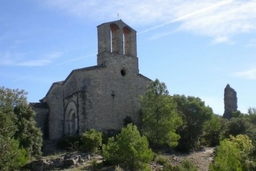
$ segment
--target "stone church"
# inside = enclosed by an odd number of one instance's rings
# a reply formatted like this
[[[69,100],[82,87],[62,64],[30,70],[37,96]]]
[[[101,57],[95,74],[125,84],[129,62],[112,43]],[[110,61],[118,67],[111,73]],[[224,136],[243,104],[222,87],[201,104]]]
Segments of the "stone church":
[[[144,94],[147,86],[151,80],[139,73],[136,40],[136,31],[121,20],[101,24],[97,27],[98,41],[97,65],[73,70],[64,81],[54,82],[45,96],[41,99],[39,103],[31,103],[31,105],[36,112],[36,118],[37,126],[41,128],[44,134],[44,139],[55,139],[78,134],[80,135],[89,129],[93,128],[100,131],[106,132],[119,130],[123,127],[125,118],[130,117],[135,124],[139,122],[140,96]]]

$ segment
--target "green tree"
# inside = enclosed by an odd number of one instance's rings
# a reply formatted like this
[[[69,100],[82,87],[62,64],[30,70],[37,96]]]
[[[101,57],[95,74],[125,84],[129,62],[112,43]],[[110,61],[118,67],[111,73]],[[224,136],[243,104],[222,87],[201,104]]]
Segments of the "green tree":
[[[42,140],[42,133],[40,129],[36,127],[36,123],[34,118],[35,114],[35,113],[32,109],[28,104],[19,104],[14,108],[14,112],[17,118],[16,123],[18,129],[15,134],[15,139],[19,140],[20,144],[26,151],[29,157],[30,156],[40,156],[41,154]]]
[[[242,114],[239,110],[237,111],[233,111],[231,114],[231,118],[240,118],[244,116],[243,112]]]
[[[120,165],[122,168],[132,170],[130,171],[145,170],[149,170],[149,168],[148,164],[153,158],[153,153],[151,149],[149,149],[148,145],[149,145],[146,137],[145,136],[141,136],[135,125],[129,124],[128,123],[127,127],[123,128],[120,134],[117,135],[115,141],[114,137],[109,138],[108,141],[107,145],[103,145],[103,155],[106,160],[107,161],[113,164]]]
[[[176,132],[177,127],[178,127],[182,124],[182,120],[180,116],[178,116],[176,103],[172,99],[169,95],[168,91],[165,84],[156,79],[155,81],[151,82],[145,94],[141,99],[141,106],[142,134],[148,138],[149,142],[155,145],[162,145],[166,144],[172,147],[177,146],[177,142],[180,137]]]
[[[204,123],[210,119],[213,114],[212,109],[207,106],[206,107],[204,102],[199,98],[198,98],[191,96],[185,97],[187,96],[181,95],[175,95],[174,94],[173,99],[177,104],[177,106],[179,113],[182,117],[183,121],[183,125],[178,128],[177,132],[181,137],[179,140],[179,145],[178,143],[177,149],[181,151],[188,152],[192,150],[198,146],[199,139],[203,132],[203,127]]]
[[[224,139],[224,140],[220,142],[220,145],[221,146],[217,147],[215,155],[213,164],[210,165],[210,171],[224,171],[229,170],[240,171],[255,170],[256,168],[254,162],[252,158],[250,158],[252,150],[254,147],[251,141],[247,135],[237,135],[236,137],[232,136],[231,135],[229,139]]]
[[[249,108],[248,111],[248,115],[245,115],[249,122],[253,124],[254,125],[256,125],[256,108]]]
[[[36,127],[36,123],[34,119],[35,113],[29,105],[26,98],[27,93],[23,90],[15,89],[14,90],[2,87],[0,89],[0,108],[2,108],[3,113],[9,115],[12,113],[12,120],[13,124],[17,126],[17,129],[14,135],[14,138],[19,141],[20,147],[22,147],[26,150],[26,154],[29,156],[27,157],[41,155],[42,138],[42,134],[40,129]]]
[[[243,118],[232,118],[228,121],[227,122],[220,135],[222,140],[226,138],[229,138],[230,135],[235,136],[239,135],[240,134],[248,135],[252,141],[255,146],[256,144],[256,127],[249,122],[245,117],[241,117]]]
[[[84,151],[97,152],[100,146],[101,148],[102,144],[102,133],[97,131],[93,129],[89,129],[91,130],[87,131],[82,135],[81,140],[81,144],[80,148]]]
[[[3,108],[1,106],[0,108],[0,170],[6,171],[10,170],[14,170],[19,168],[25,164],[27,160],[26,155],[26,151],[23,149],[19,147],[19,142],[13,138],[17,128],[12,121],[13,113],[9,113],[7,114],[2,112]]]
[[[219,145],[220,139],[220,134],[224,125],[225,120],[223,118],[216,115],[212,115],[210,120],[206,121],[203,127],[203,134],[201,138],[200,137],[200,142],[204,144],[205,145],[210,146],[214,146]]]

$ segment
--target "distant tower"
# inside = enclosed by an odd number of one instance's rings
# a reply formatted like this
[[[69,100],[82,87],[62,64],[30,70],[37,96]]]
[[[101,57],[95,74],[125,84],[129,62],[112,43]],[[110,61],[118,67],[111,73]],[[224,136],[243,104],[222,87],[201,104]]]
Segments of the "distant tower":
[[[229,119],[232,117],[232,112],[237,111],[237,96],[236,92],[233,88],[232,89],[228,83],[224,90],[224,108],[225,110],[223,116],[224,118]]]

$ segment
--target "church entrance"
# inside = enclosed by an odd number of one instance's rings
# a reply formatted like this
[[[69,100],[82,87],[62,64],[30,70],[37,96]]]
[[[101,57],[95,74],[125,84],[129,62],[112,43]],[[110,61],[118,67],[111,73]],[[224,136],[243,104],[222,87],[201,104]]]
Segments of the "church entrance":
[[[69,102],[66,108],[65,117],[65,126],[64,131],[65,135],[70,136],[76,135],[78,132],[78,117],[77,110],[75,102],[71,101],[72,102]]]

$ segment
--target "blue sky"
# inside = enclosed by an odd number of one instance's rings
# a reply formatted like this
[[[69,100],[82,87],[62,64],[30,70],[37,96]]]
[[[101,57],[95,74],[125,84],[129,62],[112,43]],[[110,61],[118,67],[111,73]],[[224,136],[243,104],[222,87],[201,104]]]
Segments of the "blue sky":
[[[28,0],[0,0],[0,86],[23,89],[28,92],[28,101],[36,102],[44,97],[53,82],[64,80],[73,69],[96,65],[97,45],[97,34],[96,26],[106,22],[121,19],[137,31],[137,44],[140,72],[153,80],[157,78],[167,85],[170,94],[184,94],[199,97],[218,114],[222,115],[224,110],[223,100],[224,88],[228,84],[237,91],[238,99],[238,109],[245,113],[249,107],[256,107],[256,4],[256,0],[204,0],[186,0],[182,1],[172,0],[132,0],[126,1],[106,0],[46,0],[42,1]]]

